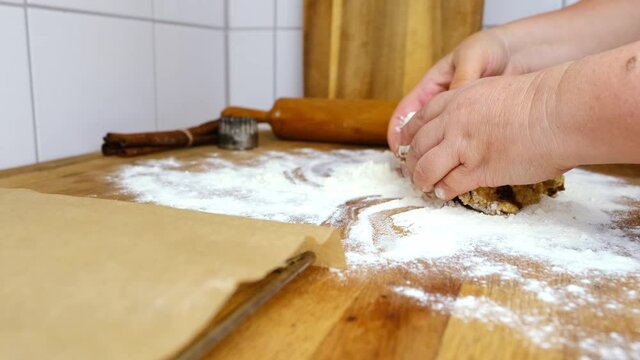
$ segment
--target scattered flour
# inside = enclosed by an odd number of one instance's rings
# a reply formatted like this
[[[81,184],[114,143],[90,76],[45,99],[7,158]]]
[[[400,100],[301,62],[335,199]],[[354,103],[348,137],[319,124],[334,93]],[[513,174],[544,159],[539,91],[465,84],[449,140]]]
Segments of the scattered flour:
[[[517,312],[506,306],[497,303],[485,297],[466,296],[457,298],[435,294],[430,294],[416,288],[398,286],[391,289],[397,294],[411,299],[435,311],[450,314],[455,318],[465,322],[478,321],[485,323],[491,326],[502,326],[518,332],[525,335],[529,340],[543,348],[549,348],[569,345],[569,337],[558,336],[558,330],[564,326],[555,319],[535,313]],[[585,336],[580,329],[572,329],[574,336],[581,337],[578,346],[583,353],[582,359],[589,359],[593,356],[608,359],[635,359],[640,353],[640,342],[630,341],[616,332],[604,332],[589,336]]]
[[[352,199],[374,195],[391,198],[415,197],[419,199],[420,195],[396,173],[389,167],[393,157],[390,153],[368,150],[355,152],[345,151],[320,152],[308,149],[301,149],[291,153],[272,152],[252,160],[243,166],[239,166],[214,156],[208,159],[189,164],[179,162],[174,159],[146,161],[137,165],[124,167],[115,177],[116,182],[127,192],[135,195],[138,202],[148,202],[180,208],[290,222],[320,224],[331,216],[339,206]],[[196,164],[196,169],[188,167]]]
[[[204,160],[185,162],[173,159],[145,161],[121,168],[111,179],[120,189],[140,202],[148,202],[180,208],[290,222],[339,225],[349,224],[345,244],[350,271],[347,275],[370,274],[383,268],[400,267],[415,274],[427,276],[444,273],[471,281],[480,286],[497,281],[515,285],[538,302],[568,314],[587,312],[596,317],[606,318],[626,311],[620,299],[637,300],[640,283],[640,227],[623,230],[616,225],[624,211],[630,209],[630,202],[640,199],[640,187],[629,185],[615,178],[581,170],[573,170],[566,175],[567,190],[554,199],[548,198],[512,217],[489,216],[426,198],[399,174],[397,162],[389,152],[373,150],[347,150],[325,151],[300,149],[286,152],[270,152],[241,164],[233,164],[214,155]],[[568,323],[560,323],[559,317],[541,310],[529,313],[484,296],[467,296],[455,297],[428,293],[408,282],[391,288],[396,294],[413,299],[422,306],[446,313],[464,321],[481,321],[489,325],[500,325],[516,331],[540,347],[571,346],[579,348],[586,356],[624,358],[640,353],[640,344],[619,334],[585,330]],[[632,313],[640,315],[640,309],[631,309]]]

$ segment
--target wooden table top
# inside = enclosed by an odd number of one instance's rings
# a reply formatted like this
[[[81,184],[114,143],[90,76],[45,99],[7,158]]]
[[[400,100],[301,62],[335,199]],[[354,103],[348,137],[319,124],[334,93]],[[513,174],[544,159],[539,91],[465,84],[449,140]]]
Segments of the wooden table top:
[[[624,311],[599,310],[602,316],[580,311],[573,313],[557,311],[560,304],[544,303],[519,287],[496,278],[480,285],[472,280],[449,275],[418,276],[402,268],[383,269],[365,276],[344,276],[328,270],[314,267],[307,270],[237,329],[210,354],[210,359],[241,359],[358,358],[455,359],[466,358],[513,359],[536,358],[576,358],[581,355],[578,335],[580,329],[592,332],[615,333],[635,343],[638,353],[627,354],[629,358],[640,357],[640,297],[619,299]],[[173,157],[184,160],[196,160],[219,150],[210,146],[161,153],[133,159],[108,157],[92,154],[19,168],[0,171],[0,187],[33,189],[41,192],[125,200],[132,199],[121,193],[107,180],[120,166],[144,159]],[[576,334],[573,344],[544,348],[537,346],[520,333],[500,324],[490,324],[480,321],[465,321],[445,313],[432,310],[411,299],[391,291],[389,285],[408,281],[428,292],[457,297],[470,295],[483,296],[510,307],[536,309],[538,313],[547,314],[549,322],[568,324],[560,330],[566,338]],[[253,156],[267,150],[284,150],[303,146],[324,149],[344,148],[337,145],[282,142],[263,132],[259,149],[251,152],[227,153],[225,157],[237,160]],[[599,166],[590,170],[618,176],[631,183],[640,184],[640,166]],[[258,284],[248,284],[239,289],[222,313],[249,296]],[[624,220],[627,226],[640,226],[640,202]],[[557,274],[551,281],[558,284],[568,283],[569,279]],[[640,290],[639,283],[629,280],[628,286]],[[609,292],[616,290],[603,287],[600,291]]]

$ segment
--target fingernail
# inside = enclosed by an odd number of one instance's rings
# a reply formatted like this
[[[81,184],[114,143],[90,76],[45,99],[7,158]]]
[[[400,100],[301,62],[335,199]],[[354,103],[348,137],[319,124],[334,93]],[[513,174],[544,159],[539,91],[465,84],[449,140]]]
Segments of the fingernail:
[[[437,198],[441,200],[445,200],[445,193],[443,189],[439,187],[436,187],[434,192]]]
[[[413,117],[416,113],[415,111],[413,112],[411,112],[400,118],[400,128],[404,127],[407,123],[408,124]]]
[[[399,145],[398,148],[398,156],[401,158],[405,158],[408,153],[410,149],[410,145]]]

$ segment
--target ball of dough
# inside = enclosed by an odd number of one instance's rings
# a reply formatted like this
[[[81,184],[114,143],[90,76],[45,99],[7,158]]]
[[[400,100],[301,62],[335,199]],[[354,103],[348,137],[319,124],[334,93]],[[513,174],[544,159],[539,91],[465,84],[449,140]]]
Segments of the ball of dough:
[[[540,202],[543,195],[555,197],[558,192],[564,190],[564,176],[559,177],[539,183],[528,185],[508,185],[495,188],[483,187],[458,196],[455,200],[467,207],[490,215],[509,214],[515,214],[525,206]]]

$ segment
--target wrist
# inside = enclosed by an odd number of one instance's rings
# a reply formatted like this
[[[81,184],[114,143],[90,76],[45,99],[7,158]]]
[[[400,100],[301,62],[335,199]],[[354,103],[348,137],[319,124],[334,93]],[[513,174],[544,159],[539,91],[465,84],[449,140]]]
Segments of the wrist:
[[[640,107],[636,98],[640,92],[640,71],[634,64],[640,56],[640,41],[616,49],[584,58],[571,64],[566,70],[560,82],[556,96],[557,105],[556,110],[557,122],[561,126],[574,166],[579,165],[618,163],[640,163],[640,153],[637,140],[640,135]]]
[[[606,145],[604,139],[606,138],[605,131],[599,127],[597,104],[599,99],[593,97],[592,88],[594,84],[590,84],[588,71],[585,67],[584,61],[577,61],[561,65],[564,69],[554,95],[555,100],[554,109],[555,123],[562,145],[562,164],[568,169],[579,166],[601,162],[599,149]]]
[[[577,122],[575,117],[569,116],[576,103],[572,99],[568,102],[563,89],[572,89],[571,78],[566,75],[574,70],[575,62],[563,64],[535,73],[537,84],[534,96],[535,102],[539,111],[533,113],[537,117],[535,127],[539,129],[540,137],[536,148],[543,153],[547,161],[559,171],[563,172],[577,166],[581,165],[580,152],[580,142],[575,140]]]
[[[500,25],[502,26],[497,26],[484,30],[484,32],[501,43],[504,48],[507,52],[510,58],[511,54],[512,56],[514,45],[513,43],[514,41],[506,25]]]
[[[498,26],[485,30],[488,34],[501,43],[506,51],[509,64],[509,73],[514,74],[524,74],[539,70],[533,64],[530,57],[526,56],[527,51],[531,48],[530,38],[526,36],[520,36],[519,34],[524,31],[518,23],[511,23],[499,26]]]

